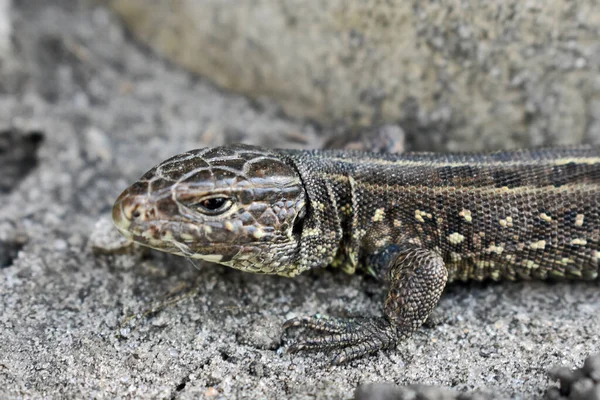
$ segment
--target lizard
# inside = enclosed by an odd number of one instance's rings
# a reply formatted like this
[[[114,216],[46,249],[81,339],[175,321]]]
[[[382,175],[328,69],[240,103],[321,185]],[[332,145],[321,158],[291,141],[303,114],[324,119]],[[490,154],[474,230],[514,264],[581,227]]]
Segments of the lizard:
[[[359,270],[380,280],[388,291],[383,304],[383,315],[345,318],[318,314],[293,318],[285,322],[282,328],[303,327],[315,334],[299,338],[287,351],[320,350],[333,352],[331,363],[340,364],[396,345],[416,331],[429,318],[448,282],[473,280],[560,279],[596,280],[600,266],[600,147],[588,146],[528,149],[479,153],[415,153],[392,154],[337,150],[298,150],[270,149],[242,144],[226,146],[198,149],[174,156],[155,166],[119,196],[112,210],[113,222],[121,233],[131,241],[168,253],[218,263],[243,271],[292,277],[309,270],[333,265],[351,274]]]

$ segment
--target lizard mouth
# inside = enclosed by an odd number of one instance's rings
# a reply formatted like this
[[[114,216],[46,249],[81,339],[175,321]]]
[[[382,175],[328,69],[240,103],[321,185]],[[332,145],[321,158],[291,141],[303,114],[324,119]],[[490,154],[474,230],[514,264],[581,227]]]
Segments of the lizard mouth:
[[[203,237],[208,233],[209,227],[164,219],[151,219],[152,215],[151,208],[146,205],[143,198],[134,202],[125,198],[116,202],[112,211],[113,223],[122,235],[132,241],[141,245],[172,254],[214,262],[220,262],[225,258],[224,254],[230,252],[232,246],[221,246]]]
[[[176,221],[160,220],[155,221],[127,223],[123,224],[115,221],[116,228],[128,239],[140,244],[164,251],[172,252],[171,250],[181,249],[181,247],[192,248],[210,248],[215,249],[219,245],[209,240],[202,238],[204,231],[203,226],[188,224]]]
[[[118,230],[128,239],[138,244],[160,251],[181,256],[197,259],[201,259],[212,262],[219,262],[224,259],[224,254],[229,253],[234,246],[227,246],[199,240],[184,234],[178,233],[181,224],[165,221],[152,221],[151,223],[145,224],[132,224],[125,228],[117,225]]]

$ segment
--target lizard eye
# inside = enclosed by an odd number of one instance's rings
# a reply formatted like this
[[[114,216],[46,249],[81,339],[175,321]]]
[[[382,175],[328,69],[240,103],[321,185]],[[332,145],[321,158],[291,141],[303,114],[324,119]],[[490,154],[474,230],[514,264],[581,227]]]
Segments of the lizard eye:
[[[204,214],[211,215],[218,215],[223,213],[230,209],[233,203],[229,198],[223,197],[213,197],[209,198],[203,199],[196,203],[198,207],[198,211]]]

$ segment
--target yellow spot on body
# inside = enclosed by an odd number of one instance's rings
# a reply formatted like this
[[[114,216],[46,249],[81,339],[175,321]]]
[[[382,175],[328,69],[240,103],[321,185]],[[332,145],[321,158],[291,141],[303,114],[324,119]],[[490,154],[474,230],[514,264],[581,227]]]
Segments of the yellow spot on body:
[[[470,210],[462,209],[458,216],[460,216],[464,218],[466,222],[471,223],[472,221],[472,215]]]
[[[411,244],[421,245],[421,243],[420,239],[416,238],[409,238],[407,242]]]
[[[531,260],[524,260],[523,263],[526,268],[531,269],[535,269],[539,268],[539,264],[538,264]]]
[[[509,216],[504,219],[500,219],[499,222],[499,224],[503,227],[512,227],[513,225],[513,221],[512,217]]]
[[[264,231],[260,229],[256,229],[252,234],[252,236],[256,239],[260,239],[264,237],[265,236],[265,232]]]
[[[544,249],[546,244],[546,241],[544,240],[538,240],[540,241],[530,243],[530,248],[533,249]]]
[[[164,231],[161,236],[162,240],[169,241],[173,239],[173,236],[171,231]]]
[[[424,220],[422,215],[425,213],[419,210],[415,210],[415,219],[423,224]]]
[[[312,228],[314,229],[306,229],[303,233],[303,235],[308,236],[318,236],[319,234],[319,230],[316,228]]]
[[[350,215],[352,212],[352,206],[349,204],[345,204],[340,208],[342,212],[346,214],[346,215]]]
[[[475,263],[476,267],[480,269],[484,269],[489,267],[493,267],[495,266],[495,262],[494,261],[486,260],[476,260]]]
[[[587,241],[585,239],[581,239],[578,238],[571,240],[570,244],[573,245],[587,245]]]
[[[382,221],[385,215],[385,212],[383,208],[379,208],[377,209],[376,209],[372,219],[373,222],[378,222]]]
[[[546,213],[541,213],[539,216],[541,219],[547,222],[551,222],[552,221],[552,217],[547,215]]]
[[[211,234],[212,232],[212,227],[208,226],[210,225],[205,225],[204,228],[205,234]]]
[[[402,221],[400,220],[395,219],[393,222],[393,226],[397,228],[402,226]]]
[[[448,236],[448,239],[449,243],[457,245],[464,241],[465,236],[457,232],[454,232]]]
[[[493,253],[491,252],[498,254],[502,254],[503,250],[504,252],[504,247],[500,246],[492,245],[490,245],[487,249],[488,252]]]
[[[224,224],[225,229],[228,231],[232,232],[234,230],[234,226],[230,221],[226,221]]]
[[[430,219],[433,217],[431,213],[426,213],[425,216]]]
[[[600,260],[600,251],[596,251],[595,254],[595,258]]]
[[[363,237],[366,233],[366,230],[362,229],[356,229],[353,234],[353,238],[355,239],[359,239]]]
[[[462,258],[461,254],[455,252],[451,252],[450,256],[452,261],[454,262],[458,262],[462,260]]]
[[[385,247],[389,242],[389,237],[383,237],[375,242],[375,246],[379,248]]]
[[[575,224],[577,226],[582,226],[584,222],[584,215],[582,214],[578,214],[576,215]]]
[[[562,258],[560,261],[560,263],[564,265],[569,265],[567,264],[574,262],[569,258]]]

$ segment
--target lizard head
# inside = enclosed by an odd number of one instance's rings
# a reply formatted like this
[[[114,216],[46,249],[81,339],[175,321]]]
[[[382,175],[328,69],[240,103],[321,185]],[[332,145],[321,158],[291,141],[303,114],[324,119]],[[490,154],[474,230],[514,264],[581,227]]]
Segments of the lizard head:
[[[112,211],[114,223],[122,234],[134,242],[166,252],[223,264],[245,271],[286,275],[295,275],[294,262],[298,253],[301,225],[305,214],[306,194],[297,171],[281,157],[269,150],[247,145],[235,145],[194,150],[173,157],[154,167],[118,197]]]

